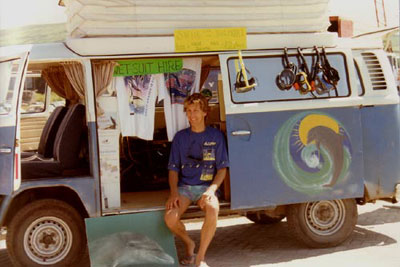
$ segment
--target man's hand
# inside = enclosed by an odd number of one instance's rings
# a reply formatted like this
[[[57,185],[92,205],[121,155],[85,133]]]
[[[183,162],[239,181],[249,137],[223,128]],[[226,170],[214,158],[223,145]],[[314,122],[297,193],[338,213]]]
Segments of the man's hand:
[[[199,207],[202,209],[203,209],[206,203],[211,201],[213,199],[211,198],[215,196],[215,190],[214,190],[210,188],[204,192],[198,202]]]
[[[179,194],[171,194],[168,199],[166,203],[166,209],[169,210],[175,208],[179,208]]]

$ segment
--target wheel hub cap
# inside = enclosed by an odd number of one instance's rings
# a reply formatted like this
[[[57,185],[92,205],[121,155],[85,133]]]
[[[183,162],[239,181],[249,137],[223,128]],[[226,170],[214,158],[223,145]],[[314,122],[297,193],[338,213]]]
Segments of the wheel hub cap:
[[[331,201],[320,201],[307,204],[305,211],[305,215],[306,223],[310,230],[316,234],[321,235],[331,235],[337,232],[342,226],[344,222],[345,216],[345,210],[343,202],[340,200],[333,200]]]
[[[30,224],[25,233],[24,238],[24,249],[30,259],[35,262],[42,265],[51,265],[59,262],[64,259],[70,250],[72,245],[72,232],[68,225],[62,220],[56,217],[52,217],[41,217]]]
[[[55,245],[56,243],[55,238],[54,240],[55,234],[56,233],[49,233],[51,234],[43,233],[41,240],[38,241],[44,245],[46,249],[49,248],[49,245]]]

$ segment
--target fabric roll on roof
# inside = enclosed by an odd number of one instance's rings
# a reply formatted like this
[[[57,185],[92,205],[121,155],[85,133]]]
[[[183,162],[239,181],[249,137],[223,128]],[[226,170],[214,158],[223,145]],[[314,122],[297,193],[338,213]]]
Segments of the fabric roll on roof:
[[[329,0],[249,0],[245,1],[239,0],[211,0],[205,1],[189,0],[65,0],[67,19],[67,30],[70,38],[98,37],[147,36],[166,36],[173,35],[174,29],[213,28],[238,27],[245,27],[248,34],[267,33],[296,33],[325,32],[329,24],[329,16],[327,12]]]

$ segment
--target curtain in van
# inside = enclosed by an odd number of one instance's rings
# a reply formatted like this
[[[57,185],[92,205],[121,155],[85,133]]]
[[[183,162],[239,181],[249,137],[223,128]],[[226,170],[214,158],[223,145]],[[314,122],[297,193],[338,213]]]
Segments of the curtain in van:
[[[61,63],[64,69],[66,75],[73,88],[77,94],[78,94],[80,99],[83,100],[85,99],[85,82],[83,68],[82,64],[78,62],[65,62]]]
[[[46,68],[42,71],[42,76],[53,91],[58,95],[68,100],[73,104],[79,102],[79,95],[75,91],[72,86],[62,66],[54,66]]]
[[[200,85],[199,89],[200,88],[201,91],[201,87],[202,88],[204,84],[207,79],[211,69],[211,66],[207,65],[201,69]]]
[[[100,62],[96,62],[93,64],[94,70],[94,82],[96,98],[100,96],[104,93],[105,93],[111,82],[113,77],[114,67],[117,63],[113,61],[104,61]],[[97,114],[101,116],[104,112],[97,102],[96,101],[97,109]]]

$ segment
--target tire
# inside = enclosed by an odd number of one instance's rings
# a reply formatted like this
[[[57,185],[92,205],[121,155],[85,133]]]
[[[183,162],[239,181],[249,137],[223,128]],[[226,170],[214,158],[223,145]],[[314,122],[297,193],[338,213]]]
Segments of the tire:
[[[51,199],[42,199],[34,202],[22,208],[13,218],[8,226],[6,242],[9,255],[14,266],[83,266],[82,262],[87,262],[88,254],[85,229],[83,219],[75,209],[63,201]]]
[[[247,218],[251,221],[257,224],[274,224],[279,222],[287,216],[283,215],[271,216],[266,214],[261,211],[260,212],[248,213],[246,215]]]
[[[354,230],[357,219],[357,205],[355,199],[345,199],[341,200],[321,201],[290,205],[288,208],[287,218],[289,229],[298,240],[308,246],[314,248],[320,248],[336,246],[346,240]]]

